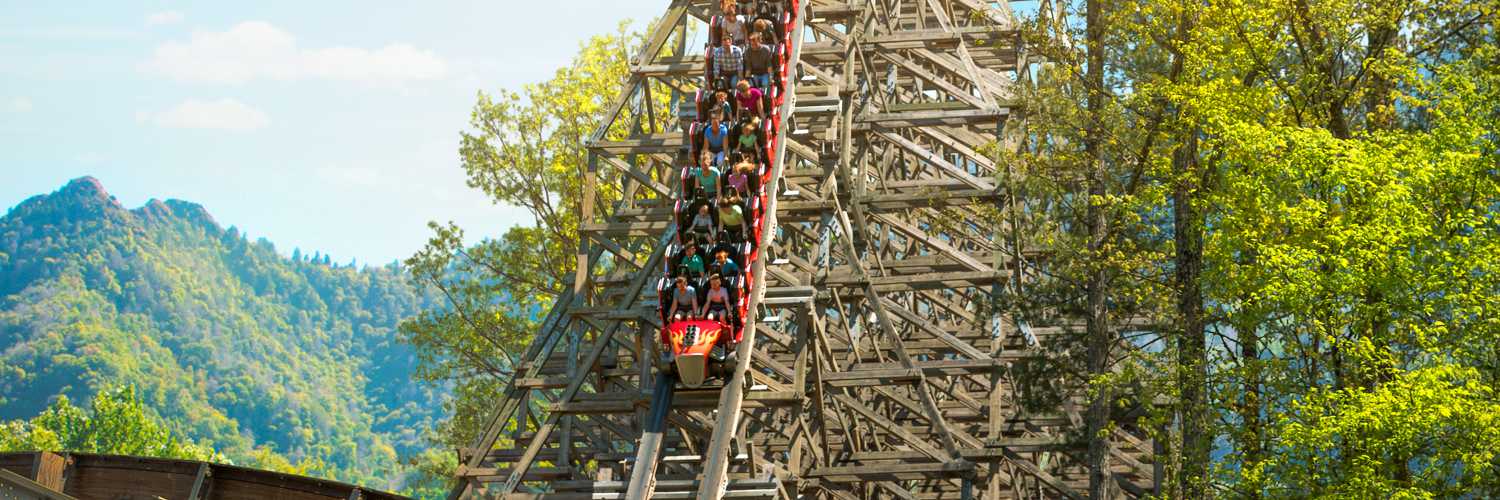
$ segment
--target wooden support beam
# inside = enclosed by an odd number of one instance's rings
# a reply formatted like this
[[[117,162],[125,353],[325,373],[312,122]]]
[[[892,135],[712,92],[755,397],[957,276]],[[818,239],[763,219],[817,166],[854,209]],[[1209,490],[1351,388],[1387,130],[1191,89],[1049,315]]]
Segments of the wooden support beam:
[[[921,480],[950,477],[957,477],[974,472],[975,464],[966,460],[928,463],[912,463],[877,465],[840,466],[814,468],[808,473],[808,477],[837,482],[878,481],[898,481]]]
[[[212,485],[212,468],[209,463],[200,463],[191,489],[187,500],[196,500],[208,498]]]
[[[946,110],[876,113],[866,113],[856,117],[857,130],[861,124],[866,128],[882,129],[945,125],[991,124],[998,129],[1000,121],[1010,114],[1007,108],[993,109],[959,110]]]

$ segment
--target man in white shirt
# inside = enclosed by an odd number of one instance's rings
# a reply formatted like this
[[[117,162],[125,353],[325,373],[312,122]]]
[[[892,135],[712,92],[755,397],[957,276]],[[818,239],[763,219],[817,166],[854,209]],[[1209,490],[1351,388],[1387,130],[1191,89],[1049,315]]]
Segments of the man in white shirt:
[[[743,16],[739,14],[736,5],[731,4],[726,7],[727,9],[722,18],[722,22],[721,26],[723,35],[731,39],[735,45],[742,47],[746,46],[747,40],[746,36],[748,20]]]

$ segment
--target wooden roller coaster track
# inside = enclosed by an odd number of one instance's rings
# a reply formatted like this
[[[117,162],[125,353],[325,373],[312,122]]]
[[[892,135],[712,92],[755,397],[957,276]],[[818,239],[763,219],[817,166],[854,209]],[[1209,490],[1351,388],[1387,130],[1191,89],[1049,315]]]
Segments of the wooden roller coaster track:
[[[925,498],[1082,498],[1088,482],[1081,414],[1088,394],[1077,380],[1027,388],[1017,379],[1017,367],[1041,355],[1042,346],[1077,326],[1064,318],[1027,318],[995,306],[997,296],[1022,281],[1023,259],[1035,258],[1007,244],[993,214],[1006,200],[993,150],[1015,147],[1005,129],[1030,69],[1009,5],[978,0],[800,0],[792,5],[785,95],[765,206],[761,258],[754,264],[749,323],[732,378],[718,388],[677,391],[649,443],[661,451],[636,464],[656,388],[657,331],[661,326],[655,287],[672,229],[682,131],[705,60],[686,43],[719,11],[717,1],[675,0],[646,36],[627,83],[590,144],[576,278],[545,319],[474,446],[461,450],[456,497],[549,498]],[[1122,414],[1111,432],[1110,473],[1123,496],[1149,495],[1161,474],[1152,439]],[[620,190],[620,201],[606,205],[595,201],[600,189]],[[653,480],[631,492],[631,473],[643,468]],[[1024,396],[1037,391],[1054,391],[1041,408]],[[620,184],[600,186],[601,168]],[[670,110],[654,104],[669,95]]]

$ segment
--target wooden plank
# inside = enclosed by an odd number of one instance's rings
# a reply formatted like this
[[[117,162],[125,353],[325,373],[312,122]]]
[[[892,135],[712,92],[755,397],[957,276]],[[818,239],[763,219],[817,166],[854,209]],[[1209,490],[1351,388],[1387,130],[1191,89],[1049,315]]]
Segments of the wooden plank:
[[[909,112],[866,113],[856,116],[855,121],[859,124],[868,127],[891,128],[913,127],[937,125],[964,125],[980,123],[991,124],[998,128],[1000,120],[1008,116],[1009,112],[1005,107],[996,109],[915,111]]]
[[[652,27],[650,34],[637,54],[639,58],[634,65],[639,66],[646,64],[659,53],[673,30],[672,28],[681,23],[687,8],[686,4],[675,2],[662,19]],[[590,143],[600,140],[606,135],[621,111],[645,80],[643,76],[636,74],[632,74],[621,92],[611,104],[608,109],[603,120],[590,137]]]
[[[891,216],[877,214],[873,216],[878,221],[908,236],[915,238],[923,243],[975,271],[994,271],[989,266],[972,258],[965,252],[961,251],[947,243],[937,239],[910,225]]]
[[[649,177],[650,176],[640,171],[635,167],[626,163],[622,160],[616,157],[606,154],[600,154],[606,163],[635,180],[645,185],[666,199],[672,198],[672,189]]]
[[[528,363],[534,358],[539,357],[545,359],[555,346],[558,332],[557,323],[567,317],[561,312],[569,307],[576,296],[568,289],[557,300],[542,323],[540,338],[532,343],[522,358],[524,363]],[[515,387],[516,378],[512,378],[503,393],[505,396],[497,406],[494,414],[472,448],[476,450],[489,450],[494,444],[505,423],[516,410],[523,395],[530,391]],[[474,467],[481,464],[485,453],[481,451],[469,457],[461,466]],[[542,367],[542,363],[536,363],[531,366],[517,369],[525,369],[527,377],[537,377]],[[461,485],[450,493],[449,498],[453,499],[461,495],[468,485]]]
[[[65,473],[69,459],[61,455],[46,451],[35,453],[33,470],[31,479],[44,487],[58,491],[63,491],[65,486]]]
[[[926,163],[934,166],[945,172],[969,186],[980,191],[993,192],[996,188],[993,183],[979,178],[939,156],[928,149],[898,134],[886,131],[876,134],[904,150],[916,156]]]
[[[893,311],[899,317],[908,323],[951,346],[959,353],[971,359],[988,361],[991,357],[971,345],[936,327],[929,321],[916,315],[916,313],[909,311],[902,305],[883,297],[879,298],[889,311]]]
[[[19,494],[16,498],[28,499],[63,500],[76,500],[75,498],[49,488],[31,479],[0,467],[0,494],[0,498],[11,498],[9,494],[15,494],[19,489]]]
[[[934,73],[924,68],[897,52],[882,52],[879,56],[901,67],[920,79],[937,86],[945,91],[952,97],[975,108],[984,108],[989,107],[985,101],[960,88]]]
[[[961,476],[973,472],[975,465],[968,461],[947,461],[935,463],[915,463],[822,467],[812,469],[806,476],[828,481],[843,482],[889,480],[899,481],[918,480]]]
[[[1042,470],[1034,463],[1011,450],[1002,448],[1004,454],[1010,462],[1058,493],[1073,500],[1084,500],[1085,496],[1070,487],[1061,480]]]
[[[502,488],[502,493],[512,493],[522,480],[532,461],[545,443],[547,437],[556,425],[561,413],[551,413],[540,428]],[[600,334],[595,340],[593,347],[580,366],[593,368],[604,349],[611,344],[611,340],[622,323],[615,323]],[[568,386],[558,398],[558,402],[567,403],[574,397],[588,377],[578,377]],[[672,236],[664,233],[658,242],[657,251],[653,253],[647,268],[652,267],[663,258],[663,252]],[[630,283],[628,296],[634,297],[639,295],[641,289],[650,278],[651,273],[639,273],[638,277]]]
[[[862,402],[844,394],[837,394],[833,398],[843,404],[845,408],[855,411],[867,420],[906,442],[907,446],[919,451],[933,459],[941,462],[949,460],[950,456],[923,439],[913,434],[900,425],[892,421],[883,415],[869,408]]]

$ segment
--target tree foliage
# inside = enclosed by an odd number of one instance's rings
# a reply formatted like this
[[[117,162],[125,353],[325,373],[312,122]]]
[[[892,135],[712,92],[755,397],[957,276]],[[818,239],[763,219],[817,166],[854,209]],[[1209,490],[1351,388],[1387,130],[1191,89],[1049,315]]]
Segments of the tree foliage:
[[[1141,399],[1163,393],[1177,403],[1138,424],[1166,429],[1169,498],[1330,496],[1485,497],[1500,494],[1500,463],[1495,454],[1499,314],[1500,168],[1496,161],[1500,92],[1493,4],[1436,0],[1398,2],[1254,0],[1203,3],[1171,1],[1102,2],[1103,82],[1089,81],[1084,15],[1088,2],[1045,4],[1026,26],[1027,45],[1041,62],[1025,95],[1019,154],[1005,156],[1007,193],[1016,201],[998,218],[1012,224],[1008,239],[1051,255],[1003,307],[1080,315],[1088,277],[1105,270],[1112,322],[1156,325],[1109,340],[1144,348],[1121,351],[1106,375],[1082,373],[1080,353],[1098,339],[1074,339],[1058,346],[1052,373],[1080,374],[1097,389],[1121,388]],[[1103,206],[1111,232],[1105,245],[1088,244],[1089,209]],[[1106,170],[1100,191],[1090,191],[1090,143],[1098,143]],[[1105,104],[1089,107],[1094,93],[1105,95]]]
[[[479,92],[468,129],[462,132],[459,151],[470,187],[484,192],[495,203],[524,209],[531,221],[508,228],[501,237],[471,244],[456,224],[430,224],[435,233],[425,248],[405,262],[415,279],[439,291],[446,305],[428,310],[402,326],[403,338],[417,349],[422,359],[420,377],[431,382],[454,385],[454,397],[447,407],[453,417],[438,432],[447,446],[468,446],[499,391],[512,372],[517,355],[537,331],[541,319],[567,287],[576,269],[588,144],[607,116],[627,79],[629,56],[642,42],[641,34],[628,32],[624,22],[615,33],[595,37],[584,43],[575,58],[545,82],[528,85],[519,91]],[[593,205],[606,208],[621,199],[617,170],[599,168]],[[620,110],[616,123],[631,123],[640,114],[630,105]],[[618,126],[605,130],[602,139],[618,139],[629,130]],[[668,110],[665,91],[654,98],[656,109]]]
[[[132,386],[98,392],[87,409],[72,405],[66,396],[59,397],[40,414],[28,421],[17,420],[0,424],[0,451],[66,451],[209,461],[225,461],[224,457],[211,449],[180,438],[172,433],[160,419],[152,415],[143,405]]]
[[[436,299],[411,286],[399,265],[362,269],[325,264],[326,255],[286,259],[267,240],[253,241],[234,228],[223,229],[198,205],[174,200],[154,201],[134,210],[119,206],[96,180],[83,177],[54,193],[25,200],[0,220],[0,419],[23,419],[42,413],[56,396],[82,402],[124,384],[174,437],[215,449],[236,462],[353,481],[380,488],[399,488],[403,475],[399,455],[417,455],[427,444],[422,430],[436,422],[442,388],[408,383],[417,362],[414,351],[397,340],[396,325]],[[100,449],[82,442],[62,441],[47,449],[84,451]]]

